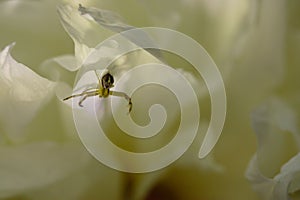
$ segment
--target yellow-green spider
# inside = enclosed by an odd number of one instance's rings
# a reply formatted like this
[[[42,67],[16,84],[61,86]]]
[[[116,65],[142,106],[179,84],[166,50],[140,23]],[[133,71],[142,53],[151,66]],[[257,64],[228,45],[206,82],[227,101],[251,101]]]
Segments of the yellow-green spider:
[[[112,84],[114,83],[114,79],[112,75],[110,74],[108,70],[104,70],[104,71],[102,74],[101,79],[98,75],[96,71],[94,71],[98,79],[98,88],[90,88],[85,90],[81,93],[72,95],[63,99],[63,101],[76,97],[83,96],[78,103],[80,107],[83,107],[82,103],[87,97],[96,96],[98,95],[101,98],[105,98],[109,96],[110,95],[114,96],[123,97],[128,101],[129,110],[129,114],[131,112],[132,108],[132,103],[131,98],[125,93],[123,92],[113,91],[109,89],[115,86]]]

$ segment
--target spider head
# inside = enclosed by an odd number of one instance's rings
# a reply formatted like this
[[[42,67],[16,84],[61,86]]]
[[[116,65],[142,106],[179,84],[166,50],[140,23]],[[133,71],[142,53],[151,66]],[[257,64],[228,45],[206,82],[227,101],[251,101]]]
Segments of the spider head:
[[[106,89],[112,88],[114,85],[113,86],[114,80],[114,79],[112,75],[107,71],[102,75],[101,81],[102,87]]]

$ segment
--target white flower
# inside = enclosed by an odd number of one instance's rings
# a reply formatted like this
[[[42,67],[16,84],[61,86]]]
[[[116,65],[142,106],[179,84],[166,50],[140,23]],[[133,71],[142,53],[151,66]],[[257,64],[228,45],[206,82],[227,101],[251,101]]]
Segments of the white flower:
[[[285,80],[285,85],[280,92],[289,91],[293,88],[298,90],[299,80],[298,49],[299,43],[297,1],[290,2],[280,0],[252,1],[216,0],[140,1],[82,0],[8,1],[0,1],[1,45],[16,41],[18,45],[13,49],[13,55],[31,68],[16,62],[10,55],[11,45],[1,51],[0,96],[0,198],[34,199],[135,199],[256,199],[256,194],[250,187],[244,176],[244,168],[255,147],[249,124],[249,110],[269,94]],[[224,131],[213,153],[205,159],[198,160],[199,142],[203,139],[201,134],[183,156],[173,164],[160,171],[146,174],[124,174],[102,165],[87,152],[78,138],[71,109],[62,99],[70,94],[74,75],[86,62],[86,57],[93,58],[89,64],[104,63],[118,52],[118,43],[113,42],[99,50],[94,56],[90,54],[97,44],[118,32],[134,27],[155,26],[174,28],[192,37],[206,48],[218,65],[225,81],[228,97],[228,115]],[[296,108],[292,110],[279,101],[272,101],[271,106],[259,109],[255,116],[259,145],[258,151],[250,163],[247,176],[252,182],[255,189],[267,199],[274,197],[283,199],[292,198],[299,187],[299,151],[298,128],[294,126]],[[119,131],[107,111],[99,109],[98,113],[103,115],[104,124],[110,129],[112,141],[129,150],[148,149],[158,145],[165,145],[171,137],[158,138],[151,144],[136,143]],[[113,69],[116,80],[133,66],[149,62],[161,62],[157,55],[146,50],[142,50],[118,59]],[[193,73],[185,68],[185,62],[170,58],[172,63],[199,90],[197,94],[201,105],[201,130],[207,129],[209,116],[209,98],[204,86],[199,86]],[[142,124],[146,124],[149,120],[147,113],[150,101],[145,105],[138,95],[145,97],[158,91],[143,89],[133,94],[134,98],[133,119]],[[159,101],[164,100],[171,106],[164,93],[149,96]],[[120,112],[127,112],[126,101],[122,99],[120,106]],[[123,91],[131,87],[125,84],[115,89]],[[168,123],[169,130],[176,129],[175,123]],[[61,1],[68,5],[59,5],[57,14],[55,5]],[[10,70],[2,65],[3,60],[11,66]],[[127,158],[120,158],[120,162],[128,164]],[[96,78],[92,72],[91,82],[97,82]],[[270,116],[266,114],[260,110],[269,110]],[[134,38],[127,37],[136,46]],[[74,56],[72,45],[72,39],[75,46]],[[169,120],[176,123],[176,116]],[[147,78],[147,74],[141,74],[141,78]],[[52,98],[54,90],[58,98]],[[109,108],[109,105],[101,105],[101,108]],[[129,23],[125,23],[120,16],[124,17]],[[59,16],[63,25],[59,24]],[[141,91],[146,91],[142,96]]]

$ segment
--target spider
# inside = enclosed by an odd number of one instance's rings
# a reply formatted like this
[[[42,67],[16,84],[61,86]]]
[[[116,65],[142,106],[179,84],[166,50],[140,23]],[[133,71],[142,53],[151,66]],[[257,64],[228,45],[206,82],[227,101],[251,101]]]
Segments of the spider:
[[[100,78],[95,70],[94,71],[98,79],[98,88],[91,88],[87,89],[81,93],[72,95],[63,99],[63,101],[76,97],[83,96],[82,100],[81,98],[78,104],[81,107],[83,107],[82,102],[88,97],[95,96],[99,95],[100,98],[105,98],[109,96],[110,95],[114,96],[123,97],[128,101],[129,111],[128,113],[130,113],[132,109],[132,103],[131,98],[125,93],[123,92],[113,91],[109,89],[115,86],[112,84],[114,83],[114,79],[112,75],[110,74],[108,70],[105,70]]]

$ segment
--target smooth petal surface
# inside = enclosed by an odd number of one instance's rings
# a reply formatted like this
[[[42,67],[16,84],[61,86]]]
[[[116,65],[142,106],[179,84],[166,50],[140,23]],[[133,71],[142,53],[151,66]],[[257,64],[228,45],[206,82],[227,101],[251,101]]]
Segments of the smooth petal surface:
[[[121,196],[123,191],[122,188],[123,187],[122,180],[122,174],[115,171],[100,164],[93,159],[89,159],[87,164],[86,159],[82,159],[78,160],[74,160],[74,163],[78,163],[82,166],[76,167],[71,172],[69,176],[68,172],[66,177],[47,186],[48,187],[38,188],[33,191],[28,191],[25,195],[28,199],[35,200],[54,200],[65,200],[100,199],[109,199],[118,200],[123,198]],[[86,157],[91,158],[86,151]]]
[[[92,19],[94,20],[100,25],[116,33],[119,33],[133,43],[138,46],[155,46],[154,43],[150,37],[143,30],[139,30],[132,26],[123,22],[122,18],[117,14],[111,11],[94,8],[92,7],[86,8],[81,5],[79,5],[79,9],[78,10],[82,15],[87,17],[88,19]],[[153,55],[157,58],[162,59],[161,57],[160,50],[154,49],[144,49]],[[130,32],[126,32],[126,31],[131,29],[137,29],[134,31]]]
[[[58,13],[59,13],[62,24],[68,34],[69,34],[73,41],[75,46],[75,55],[77,59],[77,66],[72,70],[77,70],[90,51],[90,49],[87,45],[88,41],[86,41],[88,37],[86,37],[85,32],[82,30],[89,30],[91,25],[90,24],[87,20],[83,19],[77,12],[77,10],[70,5],[60,5],[62,6],[58,6]]]
[[[81,14],[82,15],[87,15],[101,25],[115,32],[119,32],[134,28],[134,27],[131,26],[123,22],[122,17],[117,14],[111,11],[99,9],[97,8],[86,8],[81,5],[79,5],[79,9],[78,10]]]
[[[77,60],[77,66],[71,68],[72,71],[79,69],[84,60],[94,47],[95,47],[103,40],[113,33],[102,28],[96,23],[92,20],[86,18],[80,15],[78,8],[70,5],[60,5],[58,7],[58,11],[63,26],[74,42],[75,48],[75,56]],[[70,66],[65,68],[70,70]],[[65,65],[62,66],[65,67]]]
[[[2,98],[0,100],[0,121],[3,125],[6,132],[9,133],[8,137],[12,139],[19,134],[24,125],[30,121],[34,116],[41,106],[45,104],[49,99],[52,95],[52,92],[56,84],[40,76],[24,65],[18,62],[11,57],[10,53],[12,48],[15,44],[11,44],[4,49],[0,54],[0,94]]]
[[[64,55],[56,57],[55,57],[47,61],[50,62],[52,61],[62,66],[66,69],[70,71],[75,71],[76,69],[76,58],[72,55]]]
[[[16,146],[2,146],[0,149],[0,198],[8,197],[41,188],[54,183],[67,177],[86,165],[89,156],[85,150],[80,144],[73,143],[59,144],[51,142],[41,142],[39,143],[34,143]]]

